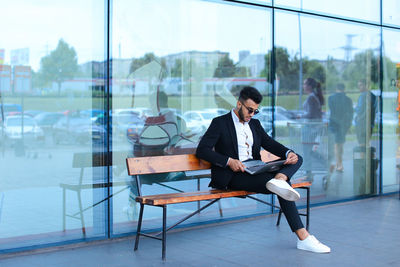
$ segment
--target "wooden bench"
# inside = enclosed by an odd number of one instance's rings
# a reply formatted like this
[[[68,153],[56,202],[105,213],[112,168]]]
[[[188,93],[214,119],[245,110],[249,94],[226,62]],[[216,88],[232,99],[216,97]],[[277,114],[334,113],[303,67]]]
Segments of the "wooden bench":
[[[277,223],[279,225],[282,212],[278,206],[252,196],[257,193],[245,191],[222,190],[212,189],[213,190],[152,195],[142,196],[139,189],[139,196],[135,199],[140,205],[140,209],[134,250],[138,250],[139,236],[145,236],[162,241],[162,259],[165,260],[166,248],[166,232],[200,212],[223,198],[238,197],[247,197],[276,208],[279,209],[279,213]],[[193,154],[187,154],[185,155],[157,156],[149,157],[128,158],[126,159],[128,175],[135,176],[138,188],[140,188],[140,182],[139,175],[173,172],[180,172],[204,170],[210,169],[211,165],[207,162],[199,159]],[[162,231],[154,235],[143,233],[141,231],[144,207],[146,205],[161,207],[163,210],[162,227]],[[208,200],[208,203],[198,209],[167,228],[166,222],[167,214],[167,205],[174,204],[198,201]],[[310,186],[311,182],[300,182],[291,184],[293,188],[305,189],[307,192],[307,205],[305,214],[301,213],[299,214],[306,217],[306,227],[308,230],[309,224]]]

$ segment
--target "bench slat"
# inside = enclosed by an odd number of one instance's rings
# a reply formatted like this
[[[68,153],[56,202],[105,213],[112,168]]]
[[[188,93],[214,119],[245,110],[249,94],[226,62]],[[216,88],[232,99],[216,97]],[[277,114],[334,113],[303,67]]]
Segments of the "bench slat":
[[[305,182],[301,182],[293,183],[292,181],[292,188],[306,187],[310,187],[312,184],[312,183],[308,181],[303,181]]]
[[[242,196],[250,195],[256,193],[241,190],[241,191],[218,190],[214,189],[212,190],[191,192],[177,193],[157,195],[142,196],[136,197],[136,201],[143,204],[156,205],[164,205],[169,204],[190,202],[195,201],[216,199],[223,198]]]
[[[256,193],[242,190],[240,191],[220,190],[214,189],[212,190],[204,191],[188,192],[178,193],[162,194],[156,195],[140,196],[136,197],[136,201],[143,204],[156,205],[164,205],[178,203],[182,203],[196,201],[216,199],[223,198],[243,196],[250,195]],[[306,187],[311,186],[311,182],[300,182],[292,184],[292,188]]]
[[[203,170],[211,168],[211,164],[205,161],[199,159],[193,154],[185,154],[183,155],[159,156],[146,157],[128,158],[127,159],[128,174],[131,175],[154,174],[163,173],[185,171]]]

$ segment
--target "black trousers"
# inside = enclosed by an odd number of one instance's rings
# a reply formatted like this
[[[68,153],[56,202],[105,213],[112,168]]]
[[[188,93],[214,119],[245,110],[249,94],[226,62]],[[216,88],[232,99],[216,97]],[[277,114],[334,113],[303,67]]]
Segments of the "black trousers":
[[[259,193],[268,194],[272,194],[266,187],[266,183],[270,180],[275,176],[277,172],[274,173],[264,173],[256,175],[251,175],[245,172],[235,172],[228,186],[229,189],[238,190],[244,190]],[[286,200],[278,196],[279,203],[282,210],[287,220],[290,227],[293,232],[304,227],[299,215],[295,202]],[[288,177],[288,182],[290,185],[290,179],[296,172],[300,167],[303,161],[302,157],[298,155],[299,161],[295,164],[291,164],[285,165],[281,170],[277,171],[284,174]]]

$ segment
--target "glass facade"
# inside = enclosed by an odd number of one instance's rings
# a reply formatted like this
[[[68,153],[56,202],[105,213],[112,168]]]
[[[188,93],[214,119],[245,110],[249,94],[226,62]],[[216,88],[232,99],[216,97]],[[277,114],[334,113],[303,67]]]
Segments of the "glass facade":
[[[134,234],[138,215],[138,208],[134,200],[140,191],[143,195],[207,189],[209,178],[199,178],[180,173],[141,177],[142,185],[139,189],[133,178],[127,175],[125,157],[192,153],[213,118],[229,111],[235,106],[237,94],[244,85],[255,86],[264,96],[258,116],[266,132],[303,156],[305,162],[295,178],[312,180],[312,204],[344,200],[399,191],[399,134],[400,25],[396,10],[397,1],[353,1],[350,8],[348,2],[310,1],[243,1],[239,4],[228,1],[181,0],[63,1],[58,2],[18,0],[9,2],[3,7],[0,21],[4,26],[0,46],[0,253],[53,245]],[[226,199],[187,221],[189,225],[270,213],[272,209],[248,199]],[[161,211],[155,208],[146,210],[144,228],[155,229],[160,227]],[[169,209],[170,219],[188,214],[197,207],[197,202],[175,205]],[[317,96],[323,112],[317,116],[309,112],[306,100],[312,97],[311,88],[322,93]],[[267,201],[271,196],[261,195]]]
[[[394,0],[383,0],[382,3],[382,11],[383,17],[382,15],[382,20],[384,24],[396,26],[400,26],[400,16],[398,11],[400,8],[400,4],[398,1]]]
[[[317,13],[335,17],[340,17],[355,20],[359,20],[368,21],[372,22],[379,23],[380,19],[380,1],[372,0],[365,0],[367,1],[359,0],[348,1],[344,0],[330,1],[306,0],[275,0],[274,3],[275,6],[280,7],[313,13]],[[395,2],[393,0],[386,2]]]
[[[399,160],[400,154],[399,133],[400,119],[399,115],[400,109],[400,59],[399,55],[400,49],[400,30],[384,29],[382,34],[383,38],[383,45],[382,49],[383,53],[383,73],[382,112],[382,152],[382,184],[383,192],[392,192],[399,189]]]
[[[275,13],[275,38],[276,72],[280,83],[275,105],[296,113],[297,117],[290,120],[276,121],[276,138],[302,155],[304,159],[302,171],[297,174],[313,181],[312,195],[319,196],[317,202],[376,193],[377,156],[379,155],[379,141],[375,119],[377,119],[379,87],[380,82],[378,60],[380,52],[380,31],[379,27],[327,19],[285,11]],[[322,96],[320,102],[323,114],[319,116],[308,111],[307,100],[315,95],[306,90],[303,82],[311,78],[320,84]],[[339,94],[338,86],[342,86],[344,93]],[[373,96],[370,100],[366,95]]]

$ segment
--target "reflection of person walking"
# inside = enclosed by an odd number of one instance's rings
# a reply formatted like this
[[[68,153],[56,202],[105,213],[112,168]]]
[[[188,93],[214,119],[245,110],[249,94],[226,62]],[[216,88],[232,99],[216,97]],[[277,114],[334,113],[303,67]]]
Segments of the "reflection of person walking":
[[[368,90],[367,84],[365,79],[363,79],[358,82],[358,86],[360,91],[360,95],[358,99],[356,108],[355,109],[355,128],[358,142],[360,146],[369,146],[369,143],[373,128],[374,128],[376,108],[377,102],[376,97],[373,93]]]
[[[336,92],[328,98],[328,106],[330,110],[329,124],[328,128],[334,137],[335,146],[335,150],[336,166],[330,166],[332,171],[335,167],[338,172],[343,172],[343,145],[345,142],[345,137],[351,125],[353,116],[353,112],[352,101],[345,93],[345,87],[343,83],[337,84]]]
[[[321,130],[318,124],[322,121],[322,105],[324,105],[324,98],[321,87],[321,84],[312,78],[308,78],[304,80],[303,87],[304,92],[309,95],[303,104],[304,114],[298,117],[304,119],[305,124],[302,128],[302,140],[304,163],[304,168],[306,171],[307,180],[313,181],[312,167],[312,157],[313,151],[317,143],[317,140],[320,134]]]

